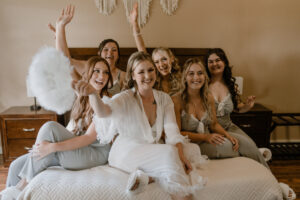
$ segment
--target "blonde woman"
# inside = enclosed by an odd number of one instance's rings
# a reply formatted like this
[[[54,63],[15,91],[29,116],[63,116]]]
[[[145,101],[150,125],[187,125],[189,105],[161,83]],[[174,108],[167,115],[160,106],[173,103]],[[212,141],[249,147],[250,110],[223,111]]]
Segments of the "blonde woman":
[[[190,199],[192,194],[203,187],[204,181],[195,173],[190,173],[192,169],[192,165],[184,153],[185,139],[180,133],[176,122],[173,103],[169,95],[161,91],[153,89],[156,79],[156,68],[149,54],[142,52],[136,52],[129,57],[125,85],[128,89],[116,95],[107,102],[103,102],[97,94],[88,92],[90,87],[85,83],[78,83],[77,89],[90,96],[91,104],[96,114],[94,122],[96,130],[88,129],[97,133],[101,143],[109,143],[118,134],[112,146],[109,156],[109,165],[127,172],[131,174],[127,186],[128,191],[134,192],[143,190],[148,183],[150,176],[159,183],[161,187],[175,198],[184,199]],[[191,145],[188,152],[192,151],[191,155],[195,156],[200,163],[201,157],[198,145]],[[193,185],[190,181],[189,173],[195,175]],[[163,139],[163,132],[166,134]]]
[[[83,96],[79,94],[73,106],[71,114],[71,119],[69,124],[66,128],[55,122],[46,122],[40,129],[32,152],[23,156],[19,159],[15,160],[10,166],[8,176],[8,186],[5,190],[1,192],[2,199],[10,198],[11,199],[16,198],[20,192],[32,178],[42,171],[51,166],[61,166],[67,169],[76,170],[89,168],[105,164],[107,161],[110,145],[101,145],[95,140],[97,139],[96,134],[85,134],[92,121],[92,118],[94,113],[90,105],[88,96]],[[94,88],[93,90],[101,97],[108,98],[108,84],[113,82],[109,66],[106,60],[98,56],[88,59],[87,64],[86,73],[83,74],[82,81],[87,82]]]
[[[155,85],[155,89],[161,90],[167,93],[171,96],[178,92],[179,92],[180,88],[181,70],[177,59],[169,48],[160,47],[153,50],[152,54],[152,58],[154,62],[158,72],[157,81]],[[138,17],[138,6],[137,2],[134,6],[132,11],[130,15],[130,20],[132,27],[133,31],[133,35],[138,49],[140,51],[146,52],[146,48],[142,36],[140,32],[140,28],[137,21]]]
[[[182,91],[173,97],[175,108],[176,117],[178,125],[181,129],[181,134],[188,137],[192,142],[197,143],[200,147],[202,154],[206,155],[210,158],[222,158],[242,156],[248,157],[253,159],[268,167],[263,157],[253,142],[248,140],[248,138],[236,133],[228,132],[224,130],[217,120],[214,100],[213,96],[209,93],[208,84],[209,79],[205,70],[205,68],[199,58],[191,58],[186,61],[184,67],[182,79]]]

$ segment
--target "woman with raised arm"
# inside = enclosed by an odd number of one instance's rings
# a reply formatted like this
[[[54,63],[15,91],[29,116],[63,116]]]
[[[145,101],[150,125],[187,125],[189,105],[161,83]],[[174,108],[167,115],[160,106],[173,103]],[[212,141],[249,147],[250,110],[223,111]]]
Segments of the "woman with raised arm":
[[[7,181],[7,188],[0,193],[3,199],[12,198],[16,199],[21,190],[23,189],[32,178],[42,171],[51,166],[61,166],[67,169],[76,170],[89,168],[105,164],[107,161],[110,148],[110,144],[104,145],[98,145],[96,134],[93,132],[86,133],[88,129],[91,125],[94,112],[90,105],[88,96],[83,96],[79,94],[76,99],[71,112],[71,120],[66,128],[56,122],[47,122],[40,128],[35,145],[31,153],[22,156],[11,163],[8,174]],[[108,87],[109,83],[112,84],[112,77],[110,71],[109,65],[106,60],[98,56],[90,58],[87,62],[87,70],[82,77],[82,81],[86,81],[94,88],[93,90],[102,98],[108,98]]]
[[[155,89],[161,90],[167,93],[171,96],[180,91],[180,87],[181,71],[179,64],[178,66],[178,61],[170,49],[162,47],[154,49],[152,53],[152,58],[159,73],[158,74],[157,81],[155,85]],[[146,48],[140,30],[137,19],[138,19],[138,6],[137,2],[134,6],[132,11],[130,15],[130,22],[132,26],[134,39],[137,47],[139,51],[143,51],[146,52]]]
[[[105,59],[109,64],[112,75],[114,82],[112,87],[108,90],[111,95],[116,94],[120,92],[123,86],[123,81],[126,74],[121,70],[118,67],[120,56],[120,52],[118,43],[112,39],[106,39],[101,42],[98,48],[99,48],[98,55]],[[59,18],[57,19],[56,24],[56,30],[50,23],[49,25],[50,29],[55,32],[56,36],[56,49],[63,51],[66,56],[70,59],[71,63],[79,74],[82,75],[85,71],[84,66],[86,65],[86,61],[82,60],[78,60],[71,58],[67,44],[66,37],[65,28],[68,23],[70,23],[74,15],[75,7],[71,5],[68,5],[65,10],[64,8]]]
[[[127,172],[131,174],[128,181],[127,190],[135,193],[142,191],[149,182],[149,177],[151,177],[160,184],[162,188],[173,196],[182,199],[190,199],[191,195],[199,189],[203,187],[204,182],[200,176],[196,173],[190,173],[192,169],[191,163],[186,156],[198,164],[202,161],[199,146],[191,144],[185,144],[185,139],[180,133],[176,121],[173,103],[169,95],[161,91],[153,89],[156,78],[156,69],[150,55],[144,52],[136,52],[129,57],[125,82],[126,90],[116,95],[107,102],[103,102],[97,93],[92,93],[89,95],[92,106],[96,114],[94,121],[96,130],[101,143],[109,143],[118,134],[112,146],[109,156],[109,165]],[[90,93],[85,90],[91,86],[83,82],[79,82],[76,86],[77,90],[87,95]],[[188,174],[193,174],[193,185],[189,180],[190,178]],[[187,149],[182,148],[187,145]]]
[[[248,141],[248,138],[242,135],[225,131],[217,120],[214,99],[208,90],[208,85],[209,79],[205,70],[205,68],[199,58],[190,58],[185,62],[183,71],[182,82],[182,91],[171,98],[174,100],[176,117],[178,125],[181,129],[181,134],[190,138],[192,142],[197,143],[200,147],[202,154],[206,155],[210,158],[222,158],[242,156],[248,157],[253,159],[268,167],[262,155],[257,148],[255,144]]]

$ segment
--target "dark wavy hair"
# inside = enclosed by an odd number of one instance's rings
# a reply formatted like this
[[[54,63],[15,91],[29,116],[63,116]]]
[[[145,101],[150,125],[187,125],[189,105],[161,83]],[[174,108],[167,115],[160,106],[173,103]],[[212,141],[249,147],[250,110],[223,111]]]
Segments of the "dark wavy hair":
[[[101,54],[103,50],[103,49],[106,44],[112,42],[110,43],[115,43],[117,47],[118,55],[118,60],[116,62],[116,66],[118,66],[120,59],[120,51],[119,44],[117,43],[118,42],[112,39],[106,39],[104,40],[99,44],[98,49],[99,49],[98,51],[98,55],[102,56],[101,55]]]
[[[236,80],[232,75],[232,66],[229,65],[229,62],[227,57],[224,51],[220,48],[211,48],[213,49],[209,49],[208,52],[205,57],[205,68],[210,79],[212,77],[208,68],[208,59],[210,55],[215,54],[224,62],[225,66],[223,74],[223,79],[226,85],[229,90],[234,106],[235,109],[238,109],[237,106],[241,99],[240,95],[238,94],[237,85],[235,82]]]

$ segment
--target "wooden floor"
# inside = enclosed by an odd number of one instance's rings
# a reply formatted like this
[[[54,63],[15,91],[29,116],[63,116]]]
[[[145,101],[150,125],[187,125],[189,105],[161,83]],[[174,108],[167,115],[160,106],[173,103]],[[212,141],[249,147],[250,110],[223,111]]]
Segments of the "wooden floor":
[[[282,182],[288,184],[295,192],[297,196],[297,200],[300,200],[300,160],[275,160],[277,161],[272,161],[269,165],[271,169],[271,170],[279,182]]]
[[[279,182],[282,182],[286,183],[291,186],[296,193],[297,195],[297,200],[300,200],[300,160],[277,160],[270,163],[269,164],[271,170]],[[7,175],[8,169],[3,166],[2,156],[0,154],[0,191],[4,189]]]

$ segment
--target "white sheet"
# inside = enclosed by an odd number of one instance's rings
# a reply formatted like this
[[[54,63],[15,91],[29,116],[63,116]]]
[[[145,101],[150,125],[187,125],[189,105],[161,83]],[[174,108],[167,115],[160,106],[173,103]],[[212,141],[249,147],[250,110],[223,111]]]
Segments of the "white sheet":
[[[128,195],[125,191],[128,175],[125,173],[107,166],[101,166],[90,169],[78,171],[70,171],[59,168],[50,168],[35,177],[23,191],[19,199],[34,199],[77,200],[87,199],[92,200],[96,199],[117,200],[139,199],[148,200],[170,200],[169,195],[159,188],[156,182],[148,185],[145,192],[135,196]],[[248,158],[239,157],[219,160],[211,160],[203,169],[199,170],[200,174],[208,179],[207,185],[199,193],[195,199],[208,200],[218,200],[222,199],[239,200],[276,200],[282,199],[281,191],[277,181],[270,171],[260,164]]]

